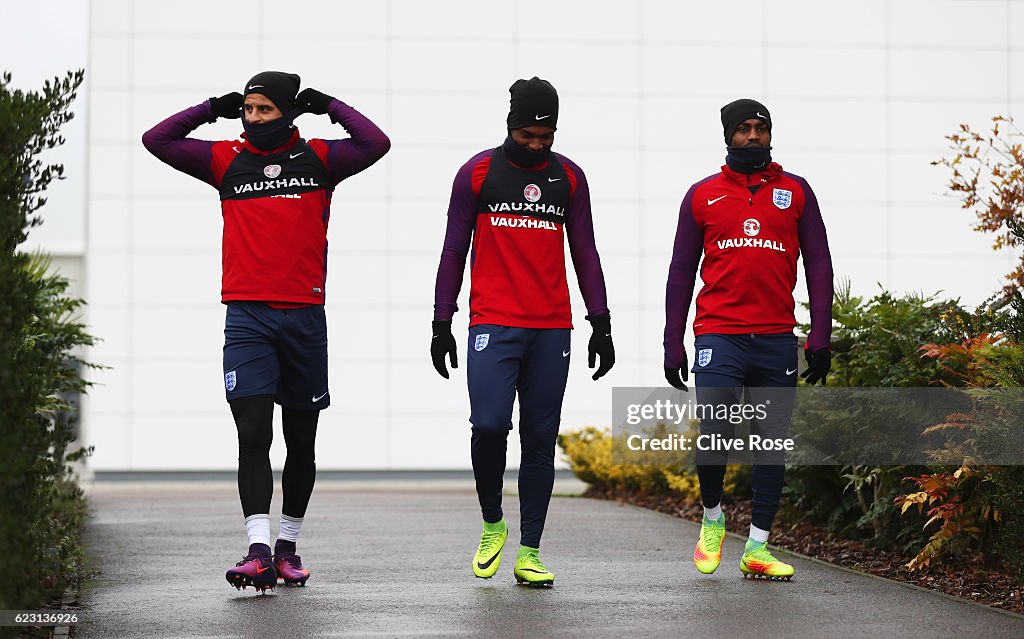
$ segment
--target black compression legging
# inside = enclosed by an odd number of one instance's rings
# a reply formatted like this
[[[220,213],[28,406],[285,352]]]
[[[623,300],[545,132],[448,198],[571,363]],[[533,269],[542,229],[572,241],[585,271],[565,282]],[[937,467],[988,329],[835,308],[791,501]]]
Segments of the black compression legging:
[[[273,477],[270,463],[269,452],[273,437],[273,396],[264,395],[238,399],[229,402],[238,433],[239,450],[238,461],[238,487],[244,517],[269,512],[273,489]],[[283,514],[297,518],[304,516],[315,482],[315,440],[319,411],[306,411],[283,408],[282,419],[287,455],[282,477],[283,499]]]

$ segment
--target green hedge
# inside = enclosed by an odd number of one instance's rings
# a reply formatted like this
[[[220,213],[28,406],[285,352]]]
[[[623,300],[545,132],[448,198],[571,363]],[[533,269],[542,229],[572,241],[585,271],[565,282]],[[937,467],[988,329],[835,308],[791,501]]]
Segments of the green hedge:
[[[41,92],[13,90],[9,72],[0,79],[0,238],[3,244],[0,254],[0,452],[0,609],[36,609],[62,592],[82,564],[79,533],[85,510],[83,498],[68,467],[86,451],[68,451],[73,435],[74,413],[62,397],[85,391],[79,353],[94,341],[75,318],[83,302],[66,296],[67,281],[51,272],[48,257],[18,250],[31,228],[42,222],[37,212],[45,203],[44,192],[51,182],[63,175],[63,166],[43,164],[38,155],[64,142],[58,131],[72,116],[68,109],[84,76],[82,70],[45,84]]]

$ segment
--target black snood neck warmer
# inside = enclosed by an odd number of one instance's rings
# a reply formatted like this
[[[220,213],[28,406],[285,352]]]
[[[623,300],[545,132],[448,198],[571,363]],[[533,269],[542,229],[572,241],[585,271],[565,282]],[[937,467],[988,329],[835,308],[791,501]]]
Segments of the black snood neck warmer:
[[[740,147],[728,145],[727,150],[726,163],[728,167],[737,172],[750,175],[765,170],[772,161],[770,152],[773,147],[749,146]]]
[[[502,150],[505,158],[519,166],[529,168],[539,166],[550,159],[551,151],[550,146],[545,148],[540,151],[534,151],[518,144],[508,135],[502,145]]]
[[[285,113],[280,119],[258,124],[248,122],[243,116],[242,121],[246,139],[255,147],[264,151],[271,151],[287,143],[295,130],[293,123],[295,118],[303,112],[299,107]]]

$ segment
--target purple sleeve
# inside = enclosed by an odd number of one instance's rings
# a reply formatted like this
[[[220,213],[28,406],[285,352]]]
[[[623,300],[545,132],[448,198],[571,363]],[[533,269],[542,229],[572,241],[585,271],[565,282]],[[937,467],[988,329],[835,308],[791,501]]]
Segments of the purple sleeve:
[[[333,122],[341,125],[351,137],[347,139],[325,141],[329,149],[327,160],[328,168],[336,184],[337,183],[368,168],[384,156],[391,149],[391,143],[387,135],[371,121],[352,107],[334,98],[329,105],[328,114]]]
[[[583,299],[590,317],[605,315],[609,314],[605,281],[599,255],[596,246],[589,189],[585,174],[577,165],[558,153],[557,157],[575,173],[576,184],[568,212],[566,228],[570,253]]]
[[[807,350],[812,351],[830,347],[832,326],[833,278],[833,270],[826,232],[816,197],[806,180],[793,175],[805,192],[805,207],[798,223],[798,236],[803,260],[810,306],[811,330],[807,340]]]
[[[476,211],[476,195],[473,191],[472,182],[472,175],[474,167],[491,153],[490,149],[476,155],[463,165],[457,173],[453,183],[448,211],[446,232],[435,282],[434,320],[450,320],[458,309],[457,300],[462,284],[466,260],[475,223]]]
[[[703,231],[696,223],[692,209],[692,198],[697,185],[693,185],[685,196],[681,205],[666,289],[666,323],[664,333],[664,368],[678,368],[682,366],[685,354],[683,339],[688,312],[692,299],[698,267],[703,250]]]
[[[204,123],[212,122],[215,118],[208,100],[167,118],[143,134],[142,141],[146,149],[160,160],[174,168],[211,185],[216,186],[211,166],[213,142],[185,137],[191,132]]]

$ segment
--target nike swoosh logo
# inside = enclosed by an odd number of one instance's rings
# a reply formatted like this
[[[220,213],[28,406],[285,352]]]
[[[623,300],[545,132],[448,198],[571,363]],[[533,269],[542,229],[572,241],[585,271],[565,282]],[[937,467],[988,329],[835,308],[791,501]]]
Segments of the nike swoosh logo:
[[[786,373],[787,377],[789,375],[791,375],[796,372],[797,369],[789,370],[787,367]]]
[[[563,351],[562,355],[564,359],[566,357],[571,353],[569,351]]]
[[[549,113],[548,115],[541,116],[539,115],[535,115],[535,120],[539,121],[540,120],[547,119],[545,118],[551,117]]]
[[[548,178],[548,182],[554,182],[559,181],[562,179],[560,178]]]
[[[498,556],[498,553],[495,553],[487,562],[483,563],[477,562],[478,568],[482,570],[488,568],[495,560]]]
[[[713,199],[708,199],[707,201],[707,205],[709,206],[729,196],[720,196],[720,197]]]
[[[758,112],[756,112],[756,115],[758,118],[767,119],[767,116],[765,116],[761,114]]]
[[[269,566],[261,568],[257,567],[255,569],[257,574],[261,574],[269,569]]]
[[[298,152],[300,153],[293,154],[289,154],[289,158],[292,159],[298,157],[304,153],[305,152]]]
[[[315,403],[319,401],[325,397],[328,393],[329,392],[325,392],[325,393],[321,395],[318,397],[314,396],[312,399],[312,402]]]
[[[257,88],[264,88],[264,85],[251,85],[247,88],[250,90]]]

